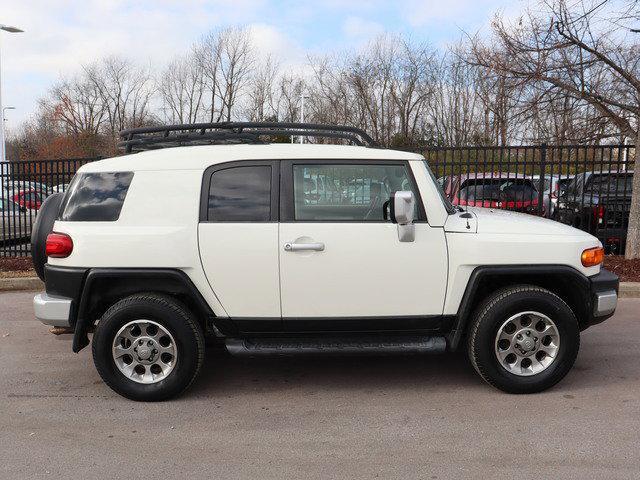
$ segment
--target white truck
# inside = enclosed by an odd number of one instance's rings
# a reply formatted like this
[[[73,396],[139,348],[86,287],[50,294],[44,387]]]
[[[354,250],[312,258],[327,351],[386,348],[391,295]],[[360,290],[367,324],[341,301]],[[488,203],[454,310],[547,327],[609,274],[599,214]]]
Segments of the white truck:
[[[511,393],[537,392],[552,386],[566,375],[578,355],[580,331],[613,315],[617,303],[618,277],[601,268],[603,249],[597,238],[566,225],[526,214],[473,207],[456,208],[447,200],[422,155],[373,147],[366,133],[351,127],[270,123],[226,123],[143,128],[122,132],[122,145],[130,154],[86,164],[79,169],[65,194],[52,194],[42,206],[32,235],[34,264],[47,288],[33,299],[37,319],[72,333],[74,353],[88,345],[91,331],[94,362],[103,380],[120,395],[137,400],[160,400],[179,395],[193,382],[203,362],[206,335],[225,344],[231,355],[268,355],[388,353],[434,353],[465,349],[479,375],[493,386]],[[264,141],[287,134],[338,137],[360,145],[290,144]]]

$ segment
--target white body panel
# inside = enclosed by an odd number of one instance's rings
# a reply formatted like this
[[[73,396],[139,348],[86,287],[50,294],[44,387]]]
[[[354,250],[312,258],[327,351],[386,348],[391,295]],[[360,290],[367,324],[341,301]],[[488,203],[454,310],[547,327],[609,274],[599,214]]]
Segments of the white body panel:
[[[298,223],[280,224],[280,265],[282,292],[282,313],[284,317],[343,317],[437,315],[442,313],[447,274],[447,254],[443,229],[431,227],[424,223],[416,224],[415,242],[399,242],[396,225],[389,223]],[[303,243],[320,242],[326,244],[323,251],[286,252],[283,248],[284,243],[297,241]]]
[[[199,245],[203,267],[212,289],[216,294],[230,317],[263,317],[276,318],[281,316],[280,307],[280,295],[278,255],[278,223],[228,223],[201,223],[199,227]]]
[[[55,222],[53,230],[71,235],[74,245],[72,254],[66,258],[49,258],[48,262],[54,265],[74,267],[109,268],[171,268],[183,270],[189,277],[217,316],[228,316],[209,286],[201,265],[197,239],[199,212],[200,187],[202,180],[202,171],[172,171],[170,175],[161,171],[141,171],[135,173],[128,192],[118,222]]]
[[[600,270],[600,266],[585,268],[581,263],[581,255],[582,251],[599,245],[599,241],[594,237],[580,230],[549,220],[521,213],[479,208],[468,208],[473,215],[472,225],[477,222],[477,233],[464,233],[459,229],[461,212],[452,215],[445,228],[450,261],[449,268],[449,277],[444,314],[456,314],[472,272],[476,267],[486,265],[563,265],[572,267],[587,276],[596,275]],[[457,228],[453,231],[448,231],[449,221]]]

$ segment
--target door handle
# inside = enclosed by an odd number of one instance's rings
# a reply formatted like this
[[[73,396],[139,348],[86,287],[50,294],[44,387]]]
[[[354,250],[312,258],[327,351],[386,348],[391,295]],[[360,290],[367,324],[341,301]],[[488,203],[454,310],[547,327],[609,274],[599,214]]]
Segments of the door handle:
[[[298,243],[288,242],[284,244],[284,250],[293,252],[298,251],[324,251],[325,247],[324,243],[316,242],[318,243]]]

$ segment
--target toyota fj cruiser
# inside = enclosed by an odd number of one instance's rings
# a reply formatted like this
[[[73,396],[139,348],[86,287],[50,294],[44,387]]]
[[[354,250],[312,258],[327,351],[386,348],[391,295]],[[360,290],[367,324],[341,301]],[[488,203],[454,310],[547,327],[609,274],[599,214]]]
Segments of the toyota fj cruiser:
[[[94,363],[101,377],[116,392],[134,400],[161,400],[181,394],[195,379],[203,362],[206,335],[224,343],[231,355],[265,355],[387,353],[435,353],[465,348],[475,369],[486,382],[509,393],[534,393],[550,387],[566,376],[577,356],[581,331],[612,316],[617,302],[618,277],[601,268],[603,249],[597,238],[567,225],[521,213],[471,207],[454,207],[442,192],[422,155],[376,148],[368,134],[354,128],[306,124],[228,123],[145,128],[122,132],[122,147],[131,154],[94,162],[80,167],[66,193],[49,196],[42,206],[32,235],[34,264],[47,289],[34,297],[35,316],[44,323],[72,331],[74,353],[88,345],[91,331]],[[357,145],[285,144],[264,141],[286,135],[341,138]]]

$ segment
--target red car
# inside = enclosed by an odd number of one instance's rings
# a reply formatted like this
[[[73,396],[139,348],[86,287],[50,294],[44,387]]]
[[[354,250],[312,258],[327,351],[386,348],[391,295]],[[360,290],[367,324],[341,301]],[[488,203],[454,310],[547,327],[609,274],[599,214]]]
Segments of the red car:
[[[444,192],[454,205],[504,209],[544,215],[544,209],[540,212],[538,211],[539,199],[539,194],[532,179],[520,174],[476,173],[478,174],[467,174],[447,177],[444,183]]]
[[[43,196],[34,190],[23,190],[13,195],[11,198],[14,202],[23,207],[29,210],[38,210],[44,200]]]

